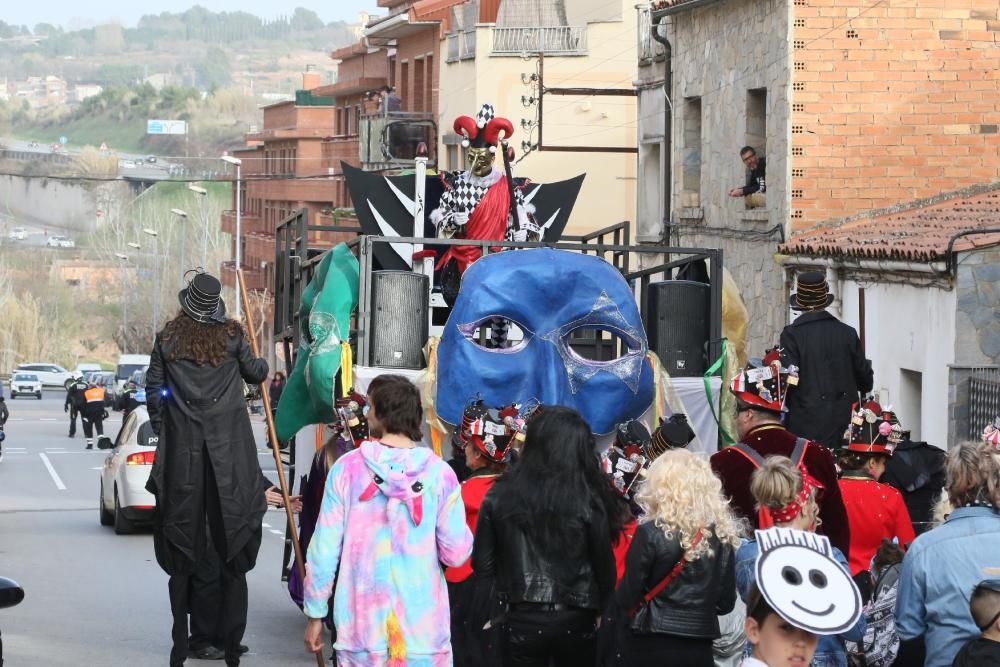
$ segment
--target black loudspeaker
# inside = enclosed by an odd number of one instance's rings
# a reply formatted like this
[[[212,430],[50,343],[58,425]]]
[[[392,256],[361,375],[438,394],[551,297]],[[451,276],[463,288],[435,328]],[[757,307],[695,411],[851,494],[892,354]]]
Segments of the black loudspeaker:
[[[650,349],[657,354],[666,371],[672,376],[702,376],[707,369],[707,350],[710,333],[710,286],[700,282],[680,280],[670,280],[650,284],[648,289],[646,326]]]
[[[370,335],[369,339],[370,365],[385,368],[424,369],[423,348],[428,338],[429,281],[427,276],[407,271],[372,271]]]

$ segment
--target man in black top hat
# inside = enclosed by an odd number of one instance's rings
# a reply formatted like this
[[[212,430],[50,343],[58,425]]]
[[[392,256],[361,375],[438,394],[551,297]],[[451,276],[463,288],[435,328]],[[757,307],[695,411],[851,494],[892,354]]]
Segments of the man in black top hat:
[[[851,406],[873,388],[873,373],[870,361],[865,358],[858,335],[854,328],[841,322],[826,310],[834,298],[830,293],[823,273],[813,271],[799,274],[797,291],[790,298],[791,307],[802,312],[795,321],[785,327],[780,338],[780,347],[801,373],[802,381],[788,399],[786,427],[798,436],[838,449],[851,417]]]
[[[167,323],[155,338],[147,378],[147,405],[151,426],[160,439],[147,487],[157,499],[152,538],[157,562],[170,577],[168,585],[173,616],[171,667],[180,667],[189,656],[188,613],[199,613],[195,573],[206,565],[207,550],[215,550],[221,573],[221,588],[216,636],[224,646],[222,653],[228,667],[239,665],[247,619],[248,599],[246,573],[254,567],[262,538],[262,522],[266,508],[265,493],[269,485],[260,468],[255,440],[244,399],[244,384],[257,385],[269,374],[266,360],[254,357],[238,322],[227,318],[218,278],[198,272],[179,295],[181,313]]]

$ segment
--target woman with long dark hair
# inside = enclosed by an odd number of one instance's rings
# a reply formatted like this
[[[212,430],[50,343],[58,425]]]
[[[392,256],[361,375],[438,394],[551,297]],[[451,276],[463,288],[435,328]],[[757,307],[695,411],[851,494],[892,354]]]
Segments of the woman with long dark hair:
[[[622,530],[622,518],[614,490],[601,470],[593,436],[585,420],[571,408],[545,406],[529,423],[519,464],[494,484],[480,508],[472,560],[474,572],[495,576],[498,594],[507,607],[504,644],[505,664],[571,667],[593,663],[595,656],[595,633],[597,618],[613,594],[616,576],[611,537]]]
[[[246,625],[248,600],[246,573],[254,567],[261,540],[262,520],[266,509],[265,492],[270,485],[260,469],[254,438],[244,398],[244,382],[257,385],[267,377],[267,361],[253,357],[239,323],[226,317],[218,279],[199,272],[179,294],[181,310],[156,336],[147,373],[147,404],[152,427],[159,437],[157,451],[147,488],[157,497],[154,519],[154,546],[158,563],[167,574],[174,622],[170,666],[183,665],[188,653],[188,612],[194,620],[205,614],[217,617],[227,665],[239,665],[242,638]],[[205,562],[207,549],[215,549],[222,564],[221,599],[211,612],[194,602],[200,592],[191,590],[191,575]]]

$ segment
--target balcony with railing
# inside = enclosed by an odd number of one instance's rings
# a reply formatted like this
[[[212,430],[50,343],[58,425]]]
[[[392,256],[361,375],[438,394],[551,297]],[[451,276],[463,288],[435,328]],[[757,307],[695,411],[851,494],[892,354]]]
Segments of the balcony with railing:
[[[423,112],[388,112],[361,116],[358,138],[359,159],[364,169],[369,170],[412,167],[422,143],[429,152],[427,156],[433,164],[437,140],[437,125],[432,114]]]
[[[525,53],[532,54],[542,53],[546,55],[584,56],[588,54],[586,26],[538,26],[534,27],[493,27],[492,32],[492,56],[520,56]]]
[[[255,214],[250,214],[241,210],[240,219],[241,234],[261,233],[264,232],[263,222],[260,216]],[[235,236],[236,230],[236,215],[234,210],[224,210],[221,215],[221,231]]]
[[[652,24],[651,5],[646,5],[637,7],[638,23],[638,57],[640,65],[647,65],[665,56],[665,48],[663,44],[652,38]]]
[[[269,288],[266,279],[264,271],[258,268],[251,268],[244,264],[241,267],[245,278],[248,291],[261,291]],[[235,289],[236,285],[235,261],[227,261],[222,263],[220,274],[220,282],[224,285]]]
[[[447,35],[447,62],[451,63],[463,60],[475,58],[476,44],[476,29],[460,31],[451,33]]]

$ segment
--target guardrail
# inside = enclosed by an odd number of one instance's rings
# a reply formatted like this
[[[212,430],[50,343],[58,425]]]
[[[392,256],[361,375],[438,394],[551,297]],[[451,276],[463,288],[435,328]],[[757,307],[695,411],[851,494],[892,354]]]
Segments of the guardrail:
[[[520,56],[525,53],[542,53],[548,55],[586,55],[588,51],[587,46],[587,26],[556,26],[546,27],[537,26],[533,27],[493,27],[492,32],[492,55]]]

